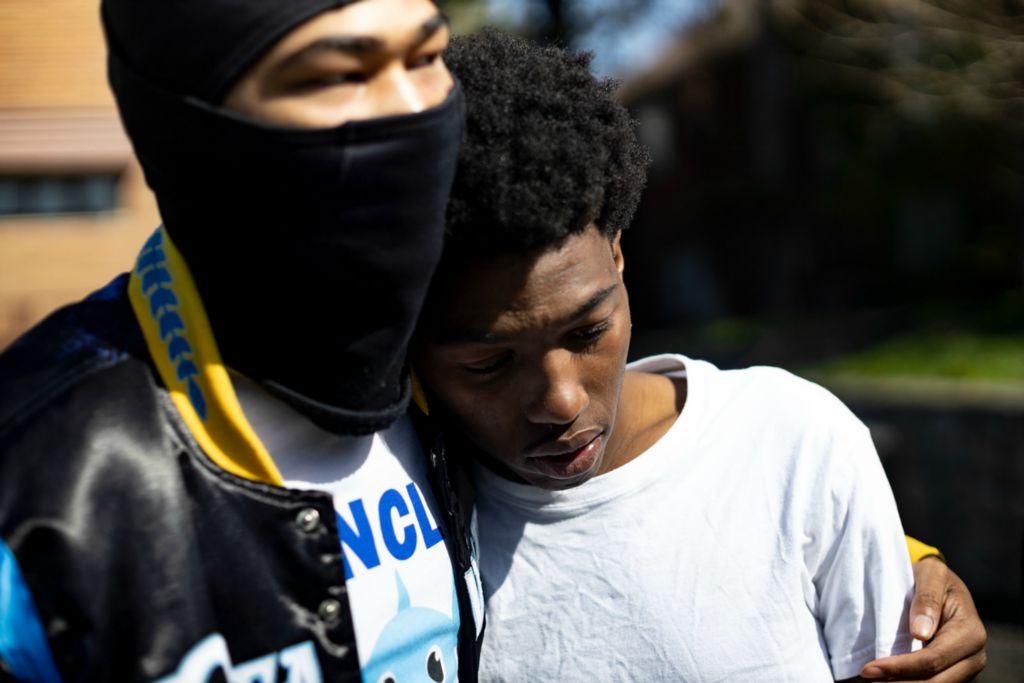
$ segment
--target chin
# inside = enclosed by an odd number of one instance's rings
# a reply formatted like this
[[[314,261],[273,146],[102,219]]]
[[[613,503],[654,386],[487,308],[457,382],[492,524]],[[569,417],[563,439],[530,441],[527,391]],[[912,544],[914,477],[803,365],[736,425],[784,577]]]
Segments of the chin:
[[[596,477],[600,466],[600,459],[593,467],[572,477],[560,478],[562,477],[549,477],[532,471],[527,475],[520,474],[519,476],[527,483],[533,486],[553,491],[570,489],[575,488],[587,482]]]
[[[548,490],[554,491],[567,490],[578,487],[593,478],[593,475],[581,475],[579,478],[571,480],[557,480],[549,479],[542,482],[530,482],[535,486]]]

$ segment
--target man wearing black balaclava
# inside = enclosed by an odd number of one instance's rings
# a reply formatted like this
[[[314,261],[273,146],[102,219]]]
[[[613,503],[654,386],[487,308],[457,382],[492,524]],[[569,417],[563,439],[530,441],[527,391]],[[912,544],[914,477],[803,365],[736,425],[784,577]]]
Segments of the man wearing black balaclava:
[[[134,269],[83,301],[60,310],[24,336],[0,357],[0,676],[28,681],[397,680],[473,680],[480,629],[479,592],[464,516],[439,444],[425,457],[405,411],[413,391],[405,364],[407,345],[441,249],[444,210],[462,126],[462,96],[440,58],[449,34],[445,20],[430,0],[101,0],[112,90],[164,222],[142,247]]]

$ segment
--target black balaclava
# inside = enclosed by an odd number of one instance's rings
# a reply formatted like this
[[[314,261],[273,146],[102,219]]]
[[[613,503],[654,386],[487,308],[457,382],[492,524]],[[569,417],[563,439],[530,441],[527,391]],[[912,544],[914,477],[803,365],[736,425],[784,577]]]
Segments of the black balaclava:
[[[321,12],[349,4],[349,0],[103,0],[103,15],[109,47],[109,77],[126,128],[157,201],[167,230],[192,272],[225,363],[256,380],[328,430],[358,435],[377,431],[392,423],[407,407],[410,391],[404,364],[408,343],[441,251],[445,208],[463,125],[462,99],[458,84],[443,104],[421,113],[350,122],[332,129],[294,129],[257,122],[219,106],[229,89],[249,66],[290,30]]]

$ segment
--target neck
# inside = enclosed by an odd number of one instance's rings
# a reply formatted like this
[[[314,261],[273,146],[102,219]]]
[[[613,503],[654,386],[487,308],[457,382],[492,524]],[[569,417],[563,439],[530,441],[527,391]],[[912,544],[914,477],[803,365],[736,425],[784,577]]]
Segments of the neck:
[[[667,433],[681,412],[686,400],[686,380],[681,378],[670,378],[662,375],[626,371],[613,428],[599,475],[615,469],[631,461],[646,451]]]

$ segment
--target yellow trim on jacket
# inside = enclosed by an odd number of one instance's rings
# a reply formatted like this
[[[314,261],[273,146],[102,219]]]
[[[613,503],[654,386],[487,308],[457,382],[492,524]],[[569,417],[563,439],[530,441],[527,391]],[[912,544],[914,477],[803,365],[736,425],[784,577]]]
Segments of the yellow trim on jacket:
[[[906,536],[906,540],[910,557],[912,564],[926,557],[934,556],[945,562],[945,557],[937,548],[926,544],[910,536]]]
[[[232,474],[255,481],[281,486],[283,480],[269,453],[257,436],[242,411],[226,368],[223,364],[204,308],[187,265],[161,225],[145,244],[130,275],[129,297],[152,358],[177,410],[199,445],[215,464]]]

